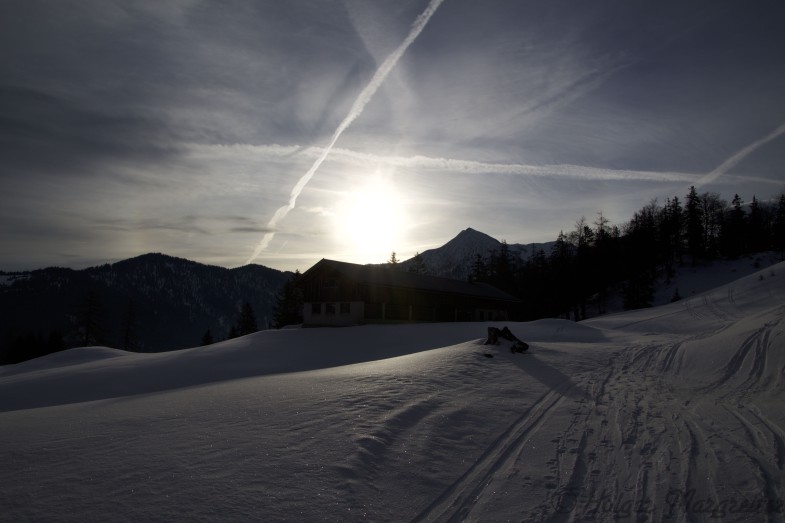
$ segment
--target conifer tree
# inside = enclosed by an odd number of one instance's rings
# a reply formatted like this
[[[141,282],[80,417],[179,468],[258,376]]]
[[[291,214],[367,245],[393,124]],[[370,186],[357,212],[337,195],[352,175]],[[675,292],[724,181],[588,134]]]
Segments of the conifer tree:
[[[515,262],[509,248],[506,240],[502,240],[499,250],[492,253],[490,263],[489,272],[490,282],[497,287],[506,291],[514,293]]]
[[[418,251],[413,258],[410,266],[408,270],[409,272],[419,274],[427,274],[427,269],[424,260],[421,254]]]
[[[721,246],[723,254],[731,258],[736,258],[745,251],[745,240],[744,236],[745,222],[745,214],[742,205],[742,201],[738,194],[735,194],[732,203],[731,209],[727,212],[722,225],[721,234]]]
[[[95,345],[104,343],[104,326],[105,320],[104,313],[104,309],[96,292],[91,289],[85,297],[80,306],[77,318],[78,326],[78,333],[81,345],[86,346]]]
[[[273,310],[273,327],[279,329],[285,326],[299,324],[303,322],[302,310],[303,304],[303,297],[300,282],[301,274],[296,270],[291,278],[285,282],[278,294],[276,303]]]
[[[785,258],[785,192],[780,195],[774,217],[772,228],[772,244],[775,249],[780,251],[783,258]]]
[[[255,313],[250,303],[246,301],[243,305],[236,326],[237,336],[242,336],[253,333],[258,331],[257,323]]]
[[[710,258],[719,254],[721,230],[723,225],[725,208],[727,207],[727,202],[721,198],[718,193],[705,192],[700,196],[701,214],[703,221],[703,231],[704,237],[703,244],[704,254]]]
[[[705,250],[704,240],[705,234],[703,228],[704,224],[703,211],[701,204],[701,200],[694,186],[691,186],[687,197],[686,210],[686,234],[687,250],[692,259],[693,266],[697,258],[703,255]]]
[[[666,203],[660,212],[659,227],[659,232],[660,258],[666,273],[666,281],[669,282],[675,273],[674,266],[677,256],[680,255],[682,238],[682,226],[683,212],[677,196],[672,199],[666,199]]]
[[[482,256],[478,253],[475,258],[471,265],[469,275],[469,282],[481,282],[487,280],[487,267],[485,262]]]
[[[745,235],[747,239],[748,252],[760,252],[768,247],[766,224],[764,217],[764,211],[754,194],[750,206],[750,212],[746,227],[747,231]]]
[[[123,333],[123,341],[122,348],[126,351],[139,351],[139,345],[138,330],[136,308],[135,302],[131,299],[129,299],[126,311],[125,322]]]

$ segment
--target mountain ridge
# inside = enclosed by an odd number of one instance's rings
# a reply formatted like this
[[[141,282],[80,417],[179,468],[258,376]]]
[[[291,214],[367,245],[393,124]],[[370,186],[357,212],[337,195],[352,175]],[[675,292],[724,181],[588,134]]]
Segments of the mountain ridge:
[[[224,338],[235,320],[243,303],[248,302],[253,307],[259,328],[271,326],[273,309],[278,291],[292,274],[258,265],[250,265],[231,269],[204,264],[159,253],[148,253],[133,258],[79,270],[57,267],[10,273],[0,272],[0,314],[4,318],[3,327],[0,331],[0,352],[8,354],[21,339],[31,343],[37,337],[41,339],[60,337],[65,346],[78,346],[81,340],[86,306],[94,309],[92,313],[100,316],[101,337],[106,344],[123,348],[133,341],[135,350],[149,352],[181,349],[197,345],[208,329],[215,340]]]
[[[478,255],[487,260],[492,253],[501,249],[503,242],[487,234],[469,227],[461,231],[457,235],[442,246],[427,250],[419,254],[425,266],[426,273],[438,276],[464,280],[469,278],[471,264]],[[548,253],[555,242],[548,242],[544,243],[516,244],[506,245],[511,253],[523,262],[527,261],[534,253],[541,249]],[[405,270],[413,270],[416,262],[414,257],[398,263]]]
[[[88,338],[85,315],[95,315],[96,341],[106,345],[143,352],[154,352],[176,350],[199,345],[208,330],[215,341],[225,340],[245,301],[253,307],[260,330],[273,325],[273,312],[278,293],[292,273],[254,264],[231,268],[211,265],[158,252],[150,252],[115,262],[79,269],[52,267],[28,271],[0,272],[0,316],[5,320],[0,331],[0,362],[10,363],[85,344]],[[479,255],[486,259],[501,248],[502,242],[469,226],[442,246],[422,252],[428,274],[467,281],[471,262]],[[510,252],[525,260],[539,247],[548,244],[508,245]],[[404,270],[414,263],[414,258],[401,263]]]

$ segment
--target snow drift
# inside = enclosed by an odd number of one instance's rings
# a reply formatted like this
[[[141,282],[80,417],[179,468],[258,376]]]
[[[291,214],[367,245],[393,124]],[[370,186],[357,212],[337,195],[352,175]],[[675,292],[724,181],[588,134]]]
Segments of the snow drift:
[[[207,347],[157,354],[130,354],[99,347],[76,349],[0,369],[0,435],[3,520],[69,520],[102,519],[414,521],[499,520],[553,521],[634,519],[725,520],[782,519],[785,508],[785,406],[784,263],[723,286],[666,306],[573,323],[559,319],[506,325],[532,347],[527,354],[510,354],[506,346],[482,346],[489,323],[439,324],[267,331]]]

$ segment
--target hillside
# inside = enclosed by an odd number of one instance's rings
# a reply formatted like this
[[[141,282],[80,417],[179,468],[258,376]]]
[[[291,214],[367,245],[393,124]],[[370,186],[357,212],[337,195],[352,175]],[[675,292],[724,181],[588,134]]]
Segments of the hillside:
[[[785,505],[785,378],[785,262],[670,305],[616,314],[577,323],[553,319],[508,325],[532,346],[527,354],[511,354],[505,345],[482,346],[487,324],[465,323],[267,331],[210,346],[158,354],[132,354],[100,347],[79,348],[0,369],[0,445],[6,457],[0,476],[0,499],[6,520],[203,520],[478,521],[677,520],[779,520]]]
[[[0,363],[21,361],[66,348],[84,345],[83,318],[86,304],[93,299],[97,314],[95,342],[141,352],[154,352],[181,349],[199,344],[208,328],[214,339],[225,339],[236,319],[238,312],[245,300],[252,305],[260,329],[269,328],[278,291],[291,274],[253,264],[233,269],[211,266],[161,254],[145,254],[131,259],[82,270],[51,268],[25,272],[0,273],[0,316],[4,318],[0,332]],[[652,305],[668,304],[677,291],[683,297],[698,293],[771,265],[781,258],[773,253],[761,253],[732,260],[719,260],[694,266],[686,265],[678,267],[671,281],[656,280]],[[501,248],[502,242],[469,227],[443,246],[420,253],[427,273],[448,278],[467,279],[472,261],[478,254],[486,259]],[[509,252],[524,261],[540,249],[549,255],[553,246],[551,242],[542,244],[509,244]],[[621,290],[611,288],[601,309],[604,313],[623,311]],[[589,300],[586,311],[588,317],[600,315],[598,304]],[[414,264],[414,258],[399,263],[400,270],[410,270]]]
[[[82,334],[81,325],[87,304],[92,302],[96,319],[96,338],[105,344],[115,347],[123,347],[125,335],[130,329],[136,350],[144,352],[179,349],[197,345],[209,327],[216,338],[225,337],[244,302],[248,301],[256,311],[258,325],[264,328],[272,322],[272,310],[277,292],[289,274],[257,265],[249,265],[234,269],[210,266],[161,254],[148,254],[131,259],[82,270],[50,268],[27,272],[0,274],[0,314],[4,319],[0,342],[6,349],[14,338],[32,333],[44,338],[55,332],[67,346],[79,345]]]

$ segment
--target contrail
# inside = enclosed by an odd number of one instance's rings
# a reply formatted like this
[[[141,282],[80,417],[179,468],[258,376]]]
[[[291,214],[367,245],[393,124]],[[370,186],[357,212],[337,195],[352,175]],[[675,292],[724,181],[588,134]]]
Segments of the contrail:
[[[341,135],[355,119],[359,116],[395,65],[407,49],[419,35],[431,17],[444,0],[431,0],[424,12],[418,16],[412,25],[409,33],[402,43],[390,54],[378,68],[368,84],[359,94],[350,109],[347,115],[334,132],[328,145],[310,168],[300,179],[291,191],[288,204],[278,208],[266,227],[272,231],[265,234],[246,264],[253,262],[267,247],[275,234],[274,230],[277,224],[295,207],[297,198],[327,157]]]
[[[769,134],[762,138],[745,147],[733,155],[712,171],[699,179],[695,185],[699,187],[712,182],[735,166],[750,154],[760,147],[782,135],[785,131],[785,124],[782,124]]]

